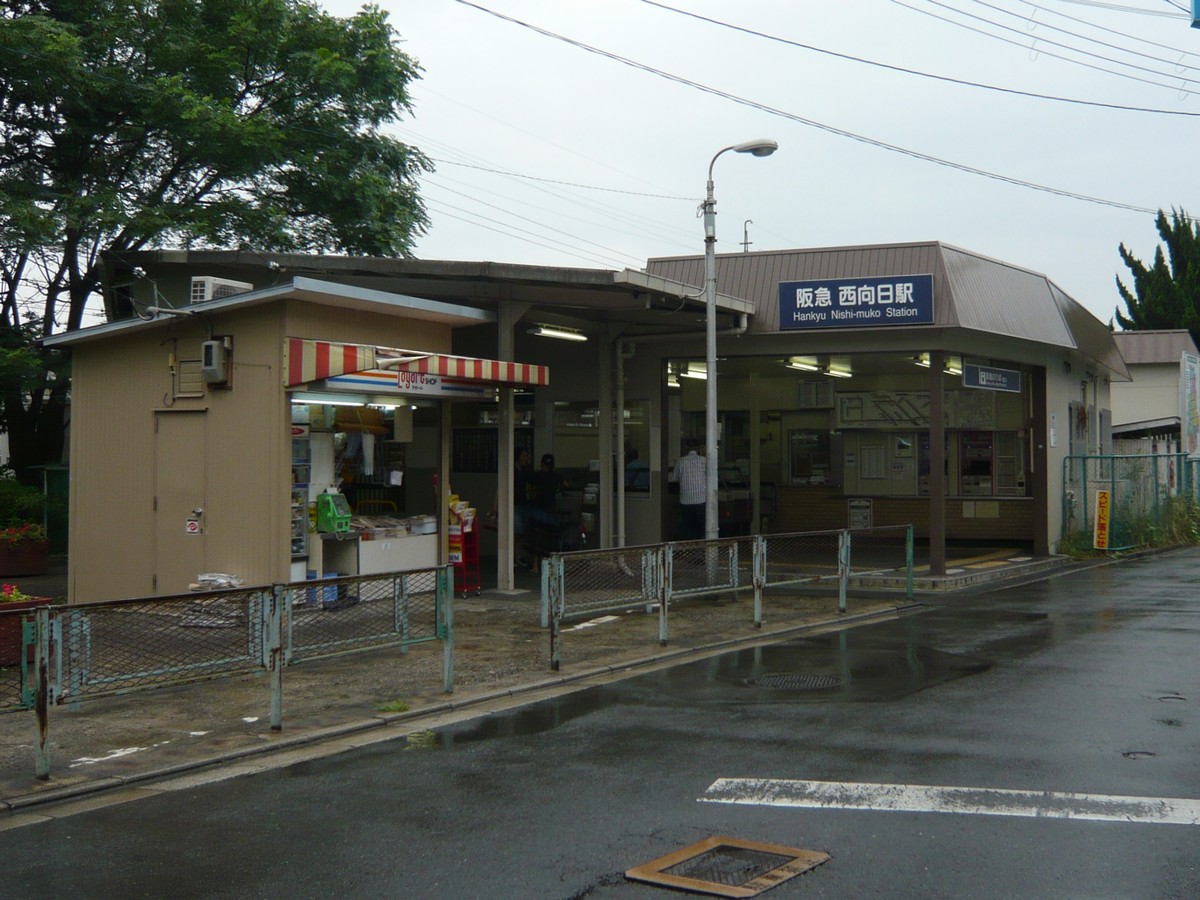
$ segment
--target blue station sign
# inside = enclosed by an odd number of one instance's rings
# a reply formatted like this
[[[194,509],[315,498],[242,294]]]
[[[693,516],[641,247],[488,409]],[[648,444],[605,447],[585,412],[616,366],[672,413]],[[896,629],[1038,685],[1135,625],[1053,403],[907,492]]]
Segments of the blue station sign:
[[[783,330],[934,324],[933,275],[907,275],[882,277],[783,282],[779,283],[779,328]]]
[[[1021,392],[1021,375],[1020,371],[968,364],[963,364],[962,382],[964,387],[1017,393]]]

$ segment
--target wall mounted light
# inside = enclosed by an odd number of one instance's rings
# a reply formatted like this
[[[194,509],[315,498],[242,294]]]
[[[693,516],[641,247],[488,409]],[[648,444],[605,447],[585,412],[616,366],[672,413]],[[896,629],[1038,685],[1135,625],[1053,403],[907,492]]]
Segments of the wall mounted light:
[[[537,336],[580,342],[584,342],[588,340],[587,336],[579,331],[556,326],[538,325],[530,329],[528,333]]]

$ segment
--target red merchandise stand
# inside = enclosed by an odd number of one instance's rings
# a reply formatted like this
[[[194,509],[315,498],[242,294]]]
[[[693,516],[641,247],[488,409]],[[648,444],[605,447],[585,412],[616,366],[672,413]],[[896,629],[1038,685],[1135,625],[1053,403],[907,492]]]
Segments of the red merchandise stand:
[[[466,519],[452,513],[449,528],[449,558],[454,567],[455,593],[460,595],[465,599],[472,590],[477,596],[481,590],[479,550],[479,528],[474,518]]]

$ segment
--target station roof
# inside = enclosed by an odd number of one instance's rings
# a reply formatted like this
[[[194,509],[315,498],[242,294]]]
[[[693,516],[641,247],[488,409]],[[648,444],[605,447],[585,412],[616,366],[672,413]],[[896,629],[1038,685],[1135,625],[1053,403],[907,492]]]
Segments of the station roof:
[[[1200,357],[1200,352],[1190,334],[1185,328],[1174,330],[1146,330],[1114,332],[1113,336],[1126,363],[1130,365],[1163,364],[1179,363],[1184,352]]]
[[[934,325],[904,328],[962,329],[1010,337],[1078,352],[1125,379],[1129,376],[1110,329],[1044,275],[936,241],[929,242],[753,252],[721,255],[718,259],[718,289],[753,300],[755,308],[750,334],[778,332],[779,326],[778,286],[780,282],[840,278],[932,274],[934,281]],[[647,271],[676,280],[686,281],[703,277],[703,256],[649,259]]]

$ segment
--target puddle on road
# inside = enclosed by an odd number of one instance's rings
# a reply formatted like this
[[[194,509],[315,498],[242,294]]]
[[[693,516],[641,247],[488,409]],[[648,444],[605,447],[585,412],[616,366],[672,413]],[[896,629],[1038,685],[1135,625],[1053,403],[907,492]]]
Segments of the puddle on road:
[[[884,702],[992,668],[992,661],[970,655],[945,652],[919,645],[892,645],[848,646],[837,635],[741,650],[638,677],[620,685],[599,687],[430,732],[408,742],[411,750],[448,749],[463,743],[536,734],[555,729],[574,719],[620,703],[662,703],[673,697],[693,704],[780,704],[844,702]]]
[[[966,654],[952,653],[917,644],[894,646],[858,646],[842,644],[836,636],[830,639],[799,640],[778,645],[745,650],[723,656],[716,678],[741,688],[737,702],[788,703],[823,702],[878,702],[892,700],[930,687],[990,670],[992,660]]]

